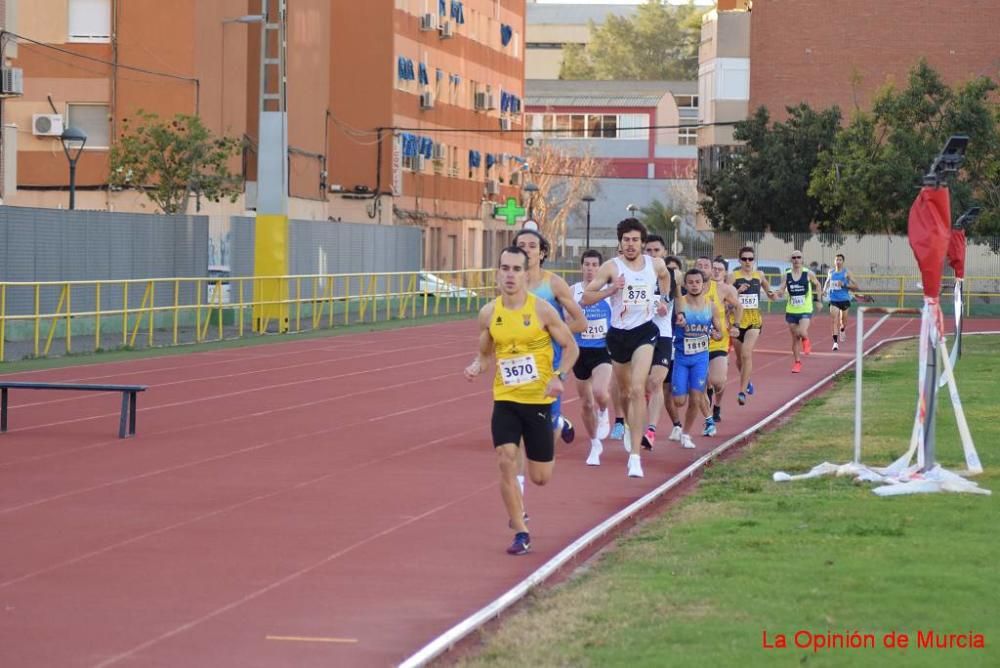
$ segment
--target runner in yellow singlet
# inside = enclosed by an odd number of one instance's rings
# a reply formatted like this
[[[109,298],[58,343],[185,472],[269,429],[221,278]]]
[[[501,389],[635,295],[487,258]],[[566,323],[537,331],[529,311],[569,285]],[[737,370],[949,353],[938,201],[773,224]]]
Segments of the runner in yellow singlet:
[[[738,324],[738,336],[733,339],[737,367],[740,372],[740,389],[738,395],[739,405],[745,405],[748,396],[754,394],[754,388],[750,380],[752,369],[752,355],[762,329],[762,318],[760,308],[760,299],[761,291],[765,292],[769,299],[774,299],[775,293],[762,273],[754,269],[755,253],[752,246],[744,246],[739,252],[740,267],[731,274],[729,281],[736,290],[743,308],[743,314]]]
[[[491,426],[495,451],[498,457],[501,495],[515,533],[514,541],[506,551],[514,556],[530,552],[531,543],[524,516],[522,495],[516,477],[519,459],[519,442],[524,441],[528,476],[537,485],[544,485],[551,479],[554,463],[554,440],[550,424],[552,403],[563,391],[563,380],[578,358],[578,347],[568,327],[550,304],[528,293],[526,287],[527,253],[516,247],[508,247],[500,254],[497,278],[501,295],[483,307],[479,314],[479,353],[463,373],[470,381],[490,367],[492,357],[496,360],[493,387],[494,404]],[[553,369],[553,342],[564,348],[559,367]]]
[[[736,289],[726,283],[728,265],[724,258],[718,257],[712,261],[712,271],[708,299],[718,304],[725,315],[721,339],[717,341],[713,340],[709,341],[709,365],[708,392],[710,396],[711,414],[706,416],[703,436],[714,436],[717,429],[717,423],[721,421],[721,403],[728,377],[728,359],[731,342],[739,333],[736,323],[741,321],[743,314],[743,309]]]

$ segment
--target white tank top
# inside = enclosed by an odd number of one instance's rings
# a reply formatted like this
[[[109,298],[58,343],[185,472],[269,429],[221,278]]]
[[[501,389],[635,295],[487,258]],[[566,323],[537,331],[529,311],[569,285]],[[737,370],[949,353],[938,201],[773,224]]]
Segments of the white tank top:
[[[657,282],[657,278],[653,265],[653,259],[643,254],[643,268],[637,271],[631,269],[619,258],[614,258],[619,274],[625,276],[625,287],[611,296],[612,310],[612,321],[611,326],[617,329],[634,329],[653,319],[656,303],[659,298],[655,293]]]

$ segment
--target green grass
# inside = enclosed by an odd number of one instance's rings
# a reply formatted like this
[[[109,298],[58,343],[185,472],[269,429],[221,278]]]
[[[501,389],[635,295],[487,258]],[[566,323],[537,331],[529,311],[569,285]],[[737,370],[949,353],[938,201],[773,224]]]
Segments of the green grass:
[[[18,361],[0,362],[0,374],[44,369],[123,361],[146,358],[188,354],[198,352],[241,348],[251,346],[285,343],[298,340],[327,338],[351,334],[397,329],[470,319],[476,316],[476,311],[413,318],[347,325],[339,325],[331,329],[317,329],[297,333],[257,335],[247,330],[245,337],[193,344],[182,343],[176,346],[165,346],[137,349],[123,347],[91,353],[75,354],[52,357],[26,358]]]
[[[804,472],[821,461],[846,462],[852,457],[853,378],[844,378],[827,394],[810,402],[788,425],[758,440],[741,457],[709,467],[697,491],[611,548],[570,581],[532,595],[521,611],[506,618],[496,632],[484,632],[479,653],[460,662],[464,666],[856,666],[1000,666],[1000,587],[996,573],[1000,513],[995,497],[944,494],[881,498],[870,492],[871,486],[836,477],[778,484],[771,481],[773,471]],[[906,449],[915,405],[916,355],[913,343],[884,351],[866,367],[866,413],[863,461],[885,465]],[[986,471],[976,479],[986,488],[999,489],[995,445],[1000,439],[994,384],[1000,369],[999,338],[968,337],[958,371],[964,407]],[[876,649],[797,650],[792,636],[800,629],[814,633],[874,633]],[[938,423],[939,459],[954,470],[963,464],[949,399],[943,394]],[[985,635],[986,649],[917,649],[917,631]],[[912,638],[909,650],[887,649],[882,644],[890,632],[905,632]],[[788,649],[763,649],[765,630],[773,646],[779,633],[787,635]]]

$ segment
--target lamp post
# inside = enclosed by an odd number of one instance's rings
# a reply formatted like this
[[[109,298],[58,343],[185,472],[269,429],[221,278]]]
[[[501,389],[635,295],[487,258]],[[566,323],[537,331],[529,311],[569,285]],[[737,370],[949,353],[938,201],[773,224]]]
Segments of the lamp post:
[[[225,41],[226,35],[225,26],[229,24],[263,24],[266,20],[266,16],[257,14],[258,15],[247,15],[231,18],[222,19],[221,44],[221,59],[220,104],[220,126],[219,130],[221,134],[225,134],[226,130],[225,128],[224,113],[226,71],[225,67],[226,51]]]
[[[76,164],[87,141],[87,136],[85,132],[75,127],[67,127],[61,134],[60,139],[66,156],[69,163],[69,210],[75,209],[75,184]]]
[[[539,192],[539,188],[535,183],[528,182],[523,187],[523,191],[528,193],[528,200],[527,207],[528,205],[527,220],[533,220],[533,201],[535,193]]]
[[[677,256],[682,250],[679,240],[679,227],[682,220],[679,215],[673,215],[670,220],[673,226],[673,234],[672,253]]]
[[[590,248],[590,238],[591,216],[591,204],[595,201],[594,197],[588,194],[582,197],[582,201],[586,203],[587,208],[586,221],[586,233],[585,250]]]

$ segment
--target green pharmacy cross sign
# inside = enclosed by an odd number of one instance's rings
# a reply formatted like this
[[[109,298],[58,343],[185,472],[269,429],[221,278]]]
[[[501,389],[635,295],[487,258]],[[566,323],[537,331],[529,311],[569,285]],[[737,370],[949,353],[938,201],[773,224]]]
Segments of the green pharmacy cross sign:
[[[494,206],[494,217],[500,217],[505,218],[508,226],[514,226],[517,219],[526,213],[526,208],[518,206],[516,197],[508,197],[504,206]]]

